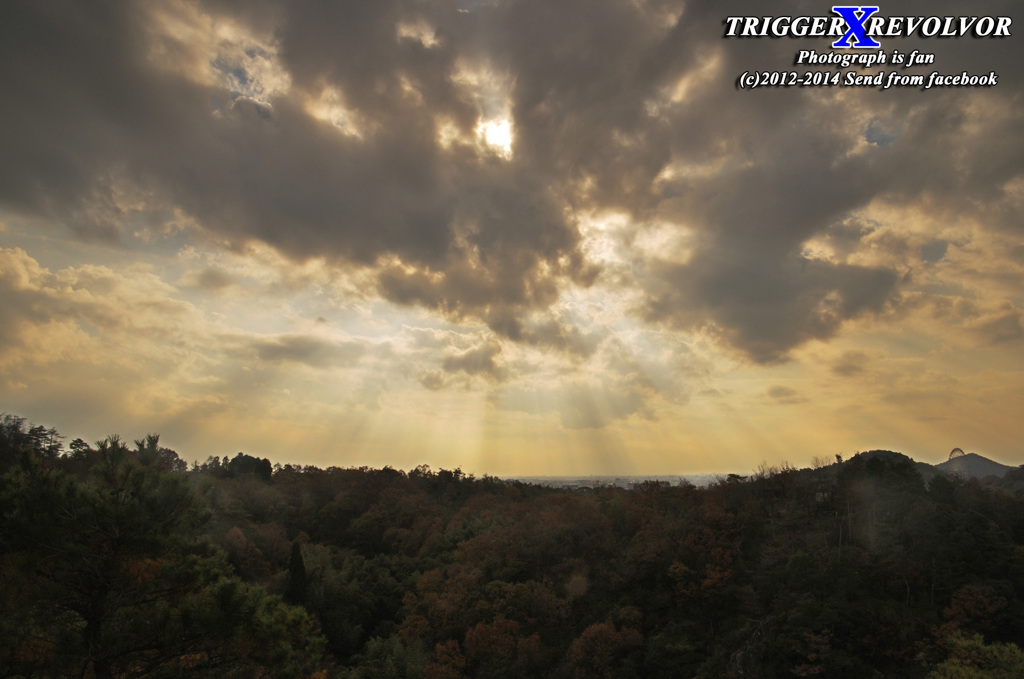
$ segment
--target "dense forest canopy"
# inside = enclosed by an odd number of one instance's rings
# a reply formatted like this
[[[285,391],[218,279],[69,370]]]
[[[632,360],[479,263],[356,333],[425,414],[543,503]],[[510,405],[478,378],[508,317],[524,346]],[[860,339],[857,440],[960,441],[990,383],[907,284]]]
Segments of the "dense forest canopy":
[[[939,474],[926,482],[910,458],[878,450],[808,469],[762,466],[747,477],[732,475],[706,487],[648,482],[629,488],[568,491],[445,470],[350,469],[283,466],[243,453],[189,465],[151,433],[129,444],[115,435],[91,445],[7,414],[0,419],[0,549],[1,554],[0,676],[9,677],[853,677],[1024,677],[1024,602],[1024,467],[980,481]]]

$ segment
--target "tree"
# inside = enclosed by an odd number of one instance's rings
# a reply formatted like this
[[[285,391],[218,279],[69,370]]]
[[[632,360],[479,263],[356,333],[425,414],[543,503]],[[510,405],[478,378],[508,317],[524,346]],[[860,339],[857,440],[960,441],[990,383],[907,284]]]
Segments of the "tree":
[[[294,604],[302,604],[305,602],[308,585],[308,581],[304,561],[299,543],[295,540],[292,544],[288,568],[288,576],[285,597],[288,602]]]
[[[148,433],[144,439],[135,439],[136,450],[139,460],[145,465],[156,463],[163,470],[182,472],[187,470],[187,463],[179,457],[175,451],[168,448],[159,446],[159,434]]]
[[[248,475],[254,476],[266,482],[271,480],[273,471],[272,466],[269,460],[265,458],[261,459],[240,452],[227,463],[228,471],[233,475],[239,476]]]
[[[69,449],[73,457],[84,457],[88,452],[92,450],[88,443],[86,443],[82,438],[75,438],[69,445]]]
[[[0,506],[4,512],[0,545],[7,554],[4,574],[18,581],[12,608],[22,631],[3,648],[5,674],[84,675],[99,679],[150,675],[187,670],[193,676],[230,676],[239,671],[271,670],[275,676],[295,676],[311,669],[324,645],[304,610],[286,606],[257,586],[244,584],[231,574],[224,554],[196,534],[210,514],[183,476],[162,470],[158,456],[140,460],[116,435],[97,443],[97,462],[84,482],[62,473],[47,460],[29,454],[5,476]],[[155,439],[139,447],[155,448]]]
[[[928,679],[1014,679],[1024,676],[1024,653],[1016,644],[1010,643],[985,644],[982,635],[965,636],[957,631],[946,640],[949,650],[949,656],[936,666],[928,676]]]
[[[31,449],[31,442],[24,428],[25,424],[24,418],[5,413],[0,418],[0,475],[17,462],[19,456],[23,450]]]

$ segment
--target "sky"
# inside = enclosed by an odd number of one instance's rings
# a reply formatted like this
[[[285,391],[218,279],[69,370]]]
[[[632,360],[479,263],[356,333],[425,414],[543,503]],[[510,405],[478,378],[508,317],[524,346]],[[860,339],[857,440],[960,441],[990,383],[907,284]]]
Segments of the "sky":
[[[795,465],[881,447],[937,464],[956,446],[1011,465],[1024,464],[1024,184],[1024,10],[1015,2],[889,2],[878,16],[1008,16],[1009,38],[880,37],[881,49],[832,49],[834,38],[725,37],[727,16],[833,16],[832,3],[681,0],[108,1],[12,0],[0,4],[0,410],[93,442],[115,432],[130,441],[152,431],[188,461],[245,452],[281,463],[410,469],[421,464],[497,476],[538,475],[748,473],[762,463]],[[774,71],[827,74],[996,74],[994,87],[739,87],[740,75]],[[915,51],[932,56],[931,65],[795,66],[799,51],[890,55]]]

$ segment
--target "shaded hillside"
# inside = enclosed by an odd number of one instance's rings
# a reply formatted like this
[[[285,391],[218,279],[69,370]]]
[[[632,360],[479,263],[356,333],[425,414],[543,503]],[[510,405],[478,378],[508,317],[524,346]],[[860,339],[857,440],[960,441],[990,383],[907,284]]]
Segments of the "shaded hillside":
[[[964,479],[983,479],[989,476],[1004,477],[1007,473],[1018,468],[999,463],[990,459],[974,453],[963,454],[952,457],[945,462],[935,465],[917,461],[901,453],[884,450],[874,450],[860,453],[856,456],[866,460],[876,458],[882,459],[888,464],[899,462],[914,465],[925,481],[930,481],[935,475],[954,475]]]
[[[990,476],[1003,477],[1006,473],[1014,468],[994,461],[974,453],[970,453],[953,457],[947,461],[933,466],[936,470],[949,474],[955,474],[965,478],[975,478],[980,479]]]
[[[881,460],[887,465],[912,465],[925,481],[929,481],[940,472],[934,466],[924,462],[916,461],[904,454],[892,451],[884,450],[873,450],[859,453],[844,464],[849,464],[857,459],[864,461],[875,459]]]

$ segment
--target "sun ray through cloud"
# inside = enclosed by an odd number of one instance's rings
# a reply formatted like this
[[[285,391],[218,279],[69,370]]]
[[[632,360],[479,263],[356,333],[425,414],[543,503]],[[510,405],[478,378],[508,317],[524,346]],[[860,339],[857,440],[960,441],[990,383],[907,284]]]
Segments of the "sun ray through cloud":
[[[753,0],[729,4],[613,1],[594,6],[517,2],[254,3],[245,7],[203,0],[105,4],[85,11],[59,0],[49,5],[9,2],[0,11],[0,127],[7,170],[0,170],[0,398],[3,408],[88,438],[155,429],[201,458],[241,447],[295,463],[463,467],[467,472],[515,474],[745,471],[755,464],[879,446],[939,457],[956,441],[1011,462],[1020,458],[1014,418],[1024,396],[1024,277],[1021,89],[1016,40],[886,36],[885,55],[906,47],[934,55],[934,63],[902,66],[908,77],[934,68],[999,75],[993,86],[744,88],[740,74],[796,67],[797,50],[832,53],[828,37],[781,40],[726,36],[727,18],[758,14]],[[829,63],[824,75],[865,74],[870,68]],[[957,14],[957,3],[938,3],[930,12]]]

